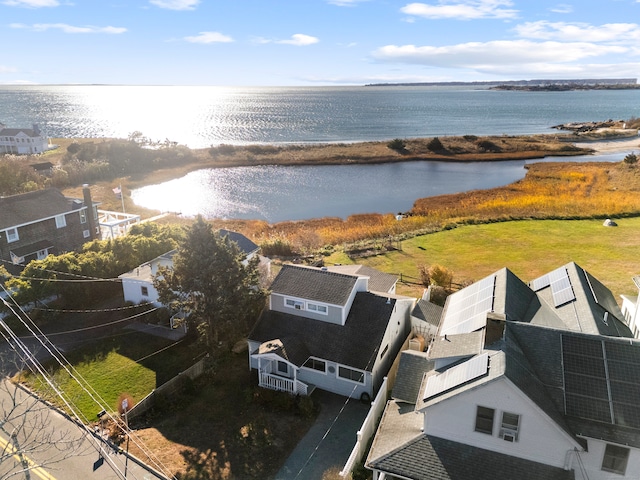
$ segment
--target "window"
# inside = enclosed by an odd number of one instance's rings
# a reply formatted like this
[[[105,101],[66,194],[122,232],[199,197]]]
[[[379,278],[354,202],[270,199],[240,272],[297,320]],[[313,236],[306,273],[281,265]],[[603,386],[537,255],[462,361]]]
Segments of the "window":
[[[493,425],[495,410],[487,407],[478,406],[477,409],[475,431],[478,432],[487,434],[492,435],[493,431]]]
[[[282,361],[278,361],[277,364],[277,369],[278,373],[287,374],[288,372],[288,365],[286,362]]]
[[[520,415],[507,412],[502,412],[502,420],[500,433],[500,437],[506,441],[514,442],[518,440],[519,426]]]
[[[90,230],[83,230],[83,237],[86,238],[90,237]]]
[[[287,307],[294,308],[298,310],[303,310],[304,308],[304,304],[303,302],[291,299],[285,299],[285,304]]]
[[[141,295],[145,297],[149,296],[148,295],[148,287],[146,286],[141,286]]]
[[[380,355],[381,360],[386,354],[389,348],[389,345],[387,344],[382,351]]]
[[[67,227],[66,226],[66,220],[65,215],[59,215],[55,216],[56,227],[59,228]]]
[[[81,209],[79,213],[80,217],[80,221],[82,225],[83,224],[87,222],[87,216],[86,211],[85,209]]]
[[[604,471],[625,475],[630,450],[627,448],[607,443],[601,469]]]
[[[39,250],[36,255],[38,260],[41,260],[47,257],[48,255],[48,250],[46,249],[42,250]]]
[[[19,237],[18,233],[17,228],[14,228],[6,230],[7,242],[10,243],[19,240]]]
[[[326,371],[326,362],[313,358],[309,358],[303,365],[304,367],[316,370],[325,373]]]
[[[319,305],[311,303],[307,303],[307,309],[311,311],[312,311],[326,315],[328,312],[327,306],[323,305]]]
[[[351,369],[346,367],[340,366],[338,369],[338,376],[342,378],[347,379],[351,381],[364,384],[364,372],[356,370]]]

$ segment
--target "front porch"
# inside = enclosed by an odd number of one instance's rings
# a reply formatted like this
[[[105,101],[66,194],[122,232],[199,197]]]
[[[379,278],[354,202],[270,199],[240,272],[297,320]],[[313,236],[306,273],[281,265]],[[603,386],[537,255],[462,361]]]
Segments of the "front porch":
[[[297,366],[274,354],[270,353],[265,355],[256,355],[258,362],[258,385],[263,388],[267,388],[273,390],[286,392],[293,395],[301,395],[306,396],[310,395],[315,388],[315,386],[303,382],[297,379],[298,370]]]

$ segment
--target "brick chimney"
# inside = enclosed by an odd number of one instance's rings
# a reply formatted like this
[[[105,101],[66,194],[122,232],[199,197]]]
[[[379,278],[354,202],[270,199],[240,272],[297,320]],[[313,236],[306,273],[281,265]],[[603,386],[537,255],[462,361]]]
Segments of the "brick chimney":
[[[89,240],[99,239],[101,237],[99,233],[96,233],[96,228],[98,223],[97,218],[97,210],[95,209],[92,201],[90,189],[88,184],[83,184],[83,195],[84,207],[86,207],[86,211],[89,227],[90,233]]]

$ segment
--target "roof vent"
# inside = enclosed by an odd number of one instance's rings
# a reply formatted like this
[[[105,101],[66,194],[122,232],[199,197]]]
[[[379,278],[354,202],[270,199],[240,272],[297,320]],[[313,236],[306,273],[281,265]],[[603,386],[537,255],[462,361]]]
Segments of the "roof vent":
[[[603,318],[603,323],[608,326],[609,325],[608,322],[608,318],[609,312],[605,311]]]

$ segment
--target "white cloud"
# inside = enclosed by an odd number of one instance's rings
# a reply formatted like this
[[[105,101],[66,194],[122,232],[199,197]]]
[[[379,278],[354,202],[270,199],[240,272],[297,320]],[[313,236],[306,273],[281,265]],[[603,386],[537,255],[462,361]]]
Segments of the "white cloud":
[[[0,74],[9,73],[13,73],[17,72],[17,70],[16,68],[3,65],[0,64]]]
[[[590,42],[608,42],[621,44],[628,43],[637,43],[640,38],[640,25],[632,23],[615,23],[596,26],[584,23],[574,23],[537,21],[535,22],[529,22],[516,26],[514,30],[521,37],[543,40],[553,40],[575,42],[573,41]]]
[[[550,10],[555,13],[559,13],[564,14],[573,12],[573,6],[568,4],[559,4],[551,8]]]
[[[462,20],[481,19],[485,18],[502,19],[509,19],[516,18],[518,14],[517,10],[503,7],[511,7],[514,3],[510,0],[459,0],[456,4],[446,0],[439,0],[437,4],[415,3],[411,3],[401,8],[402,12],[408,15],[432,19],[437,19],[448,18]]]
[[[173,10],[193,10],[200,2],[200,0],[150,0],[150,3],[160,8],[168,9]]]
[[[13,6],[30,8],[53,7],[59,6],[61,4],[56,0],[7,0],[2,3],[8,6]]]
[[[75,34],[80,33],[94,33],[117,34],[125,33],[128,29],[121,27],[115,27],[109,26],[105,27],[87,26],[74,26],[62,23],[48,24],[38,24],[28,25],[15,23],[10,25],[11,28],[24,29],[29,29],[35,31],[59,30],[65,33]]]
[[[483,71],[487,71],[499,66],[516,66],[516,69],[528,64],[546,63],[551,66],[607,54],[626,53],[629,49],[618,46],[601,46],[586,42],[564,43],[550,41],[546,42],[535,42],[524,40],[506,41],[474,42],[440,47],[407,45],[401,46],[389,45],[380,48],[373,53],[374,58],[386,62],[424,65],[428,66],[462,68],[472,68]]]
[[[234,41],[232,37],[223,34],[218,32],[201,32],[196,36],[188,36],[183,38],[188,42],[195,43],[207,44],[214,43],[229,43]]]
[[[290,39],[286,40],[282,40],[276,41],[276,43],[293,45],[298,46],[305,46],[314,44],[319,42],[319,38],[303,34],[294,34]]]

